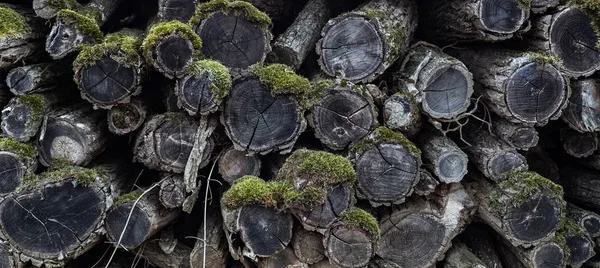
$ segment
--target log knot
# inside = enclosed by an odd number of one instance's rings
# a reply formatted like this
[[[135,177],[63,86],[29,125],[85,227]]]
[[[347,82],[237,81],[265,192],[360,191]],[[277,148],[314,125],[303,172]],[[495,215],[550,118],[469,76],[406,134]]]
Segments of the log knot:
[[[341,214],[340,220],[346,227],[353,228],[358,228],[363,230],[367,232],[371,237],[375,241],[381,239],[381,232],[377,220],[374,216],[367,212],[359,208],[353,208]]]

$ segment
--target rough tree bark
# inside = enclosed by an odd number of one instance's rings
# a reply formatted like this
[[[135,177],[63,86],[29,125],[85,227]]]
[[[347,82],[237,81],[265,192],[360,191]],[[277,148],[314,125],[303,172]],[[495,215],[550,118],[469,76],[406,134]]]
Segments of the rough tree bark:
[[[539,141],[539,137],[538,133],[534,127],[516,123],[514,123],[500,117],[493,116],[491,122],[492,120],[492,132],[502,140],[511,146],[518,150],[522,150],[526,151],[530,148],[535,147]]]
[[[468,156],[457,146],[457,144],[447,137],[433,134],[419,136],[425,164],[424,165],[442,182],[445,183],[460,182],[467,173]]]
[[[190,256],[192,249],[189,247],[181,243],[177,243],[174,249],[169,253],[167,253],[161,248],[159,239],[150,239],[146,244],[145,242],[144,247],[139,249],[136,254],[145,259],[150,263],[155,266],[159,268],[190,268]]]
[[[22,63],[41,57],[43,54],[43,40],[46,29],[43,21],[33,15],[31,11],[22,7],[14,5],[2,4],[0,7],[0,11],[3,15],[0,19],[0,23],[11,30],[3,31],[0,35],[0,69],[7,69],[12,68]]]
[[[567,205],[567,215],[566,213],[567,218],[575,223],[585,230],[591,238],[595,238],[600,237],[600,216],[594,212],[580,208],[573,204],[569,203]]]
[[[383,117],[384,125],[392,130],[401,132],[408,137],[413,137],[417,135],[421,129],[422,123],[421,114],[421,110],[416,101],[415,97],[411,94],[398,92],[391,96],[384,102]]]
[[[261,164],[261,160],[255,155],[249,155],[245,152],[236,150],[232,147],[226,148],[218,161],[218,169],[223,179],[227,182],[231,184],[235,182],[238,179],[246,175],[256,176],[260,176]]]
[[[16,191],[18,189],[26,182],[26,178],[33,176],[38,166],[37,155],[37,150],[34,145],[21,143],[9,138],[1,138],[0,141],[0,196],[2,197]]]
[[[231,88],[232,82],[230,76],[229,70],[224,66],[218,62],[210,60],[202,60],[193,62],[187,75],[177,81],[175,88],[175,93],[177,96],[177,106],[183,109],[193,116],[198,115],[207,115],[216,112],[220,107],[223,100],[228,94]]]
[[[159,178],[162,182],[160,186],[159,195],[159,199],[163,206],[169,209],[173,209],[182,207],[186,198],[186,191],[182,175],[172,173],[162,172],[159,174]]]
[[[519,246],[514,246],[509,242],[503,238],[497,235],[497,247],[500,254],[506,267],[523,268],[564,268],[568,263],[569,255],[569,249],[565,247],[565,239],[562,235],[558,234],[552,240],[544,242],[532,247],[526,248]]]
[[[193,15],[196,8],[196,4],[197,0],[158,0],[159,9],[158,16],[162,21],[168,21],[177,20],[181,22],[186,23],[190,20]]]
[[[51,19],[55,17],[58,12],[63,9],[75,10],[79,10],[82,6],[75,0],[33,0],[32,4],[35,12],[38,17],[45,19]]]
[[[545,13],[548,9],[556,6],[559,5],[560,1],[558,0],[532,0],[531,3],[531,10],[532,12],[537,14],[541,14]]]
[[[258,262],[258,267],[261,268],[309,268],[308,264],[304,263],[298,259],[294,252],[295,251],[288,247],[282,251],[270,257],[266,258],[261,258]]]
[[[44,63],[29,65],[12,69],[7,75],[6,80],[8,86],[13,94],[20,96],[27,94],[42,92],[51,90],[63,85],[59,84],[68,80],[66,79],[71,73],[65,62],[47,62]]]
[[[144,100],[140,98],[133,98],[129,103],[119,104],[112,107],[107,113],[107,122],[109,131],[118,135],[125,135],[133,132],[140,128],[145,121],[148,113],[148,108]]]
[[[443,267],[446,268],[487,268],[487,266],[476,256],[461,242],[454,242],[452,246],[448,251],[445,256]]]
[[[218,204],[215,201],[213,204],[209,205],[204,213],[206,214],[206,224],[200,227],[197,237],[200,238],[195,244],[190,256],[190,263],[192,268],[217,267],[226,267],[226,263],[228,255],[227,250],[227,241],[223,229],[223,219],[220,212]],[[206,241],[203,241],[206,232]]]
[[[366,212],[360,209],[353,208],[342,215],[331,227],[325,234],[323,242],[325,249],[325,253],[331,263],[343,268],[365,267],[374,255],[377,248],[377,243],[380,238],[380,231],[375,218]],[[371,219],[374,226],[367,223],[367,219]],[[357,217],[361,217],[362,221],[357,221]]]
[[[591,208],[600,209],[600,191],[598,185],[600,185],[600,177],[595,169],[593,170],[585,168],[572,166],[560,166],[560,175],[561,175],[559,183],[563,186],[565,194],[565,198],[570,201],[580,205],[584,205]]]
[[[585,133],[581,133],[568,128],[564,128],[560,130],[560,139],[564,149],[568,154],[577,158],[587,157],[593,155],[598,148],[600,141],[598,137],[597,133],[591,132]]]
[[[567,107],[562,114],[562,118],[571,128],[580,132],[595,132],[600,131],[600,93],[600,79],[590,78],[571,82],[571,87],[572,93],[569,99]]]
[[[325,249],[323,243],[324,236],[317,232],[308,231],[302,228],[295,228],[292,240],[292,245],[293,251],[296,257],[303,263],[311,265],[317,263],[325,258]]]
[[[341,77],[353,82],[371,82],[382,73],[401,56],[405,53],[410,42],[417,25],[417,9],[414,0],[372,0],[366,2],[357,9],[330,20],[322,30],[322,38],[317,44],[317,52],[320,56],[319,65],[326,74],[333,77]]]

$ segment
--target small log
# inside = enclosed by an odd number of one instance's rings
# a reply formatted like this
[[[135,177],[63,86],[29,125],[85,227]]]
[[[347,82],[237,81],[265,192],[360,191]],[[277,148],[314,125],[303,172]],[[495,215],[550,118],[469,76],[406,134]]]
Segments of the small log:
[[[47,91],[54,89],[62,82],[65,82],[65,78],[71,73],[65,62],[47,62],[44,63],[29,65],[12,69],[7,75],[6,80],[8,86],[13,94],[20,96],[27,94],[36,93]]]
[[[180,78],[187,74],[193,62],[198,59],[201,59],[202,55],[201,48],[204,46],[198,35],[186,24],[176,21],[169,21],[156,24],[152,26],[144,40],[142,45],[143,55],[150,64],[158,71],[170,79],[176,78]]]
[[[65,9],[74,10],[78,10],[83,7],[75,0],[33,0],[32,4],[35,12],[38,17],[48,20],[54,18],[59,11]]]
[[[565,109],[561,118],[565,122],[573,129],[580,132],[596,132],[600,131],[600,94],[598,93],[600,90],[600,79],[592,78],[581,80],[571,82],[571,87],[572,93],[569,99],[568,105]]]
[[[600,141],[597,134],[593,132],[589,133],[580,133],[576,131],[566,128],[560,129],[560,139],[564,149],[568,154],[577,158],[587,157],[593,155],[598,148]]]
[[[186,198],[186,192],[184,183],[182,175],[164,172],[163,172],[158,176],[162,182],[160,186],[159,199],[163,206],[169,209],[173,209],[182,207]]]
[[[311,111],[308,122],[315,129],[315,135],[324,145],[333,150],[342,150],[349,146],[353,145],[367,135],[378,125],[376,107],[371,96],[367,92],[365,88],[361,86],[349,85],[324,80],[317,83],[326,84],[329,85],[318,92],[323,92],[321,97],[317,100]]]
[[[272,39],[272,35],[270,31],[271,21],[267,15],[248,3],[240,1],[213,0],[208,2],[199,4],[196,9],[196,14],[191,18],[189,23],[194,30],[203,41],[202,52],[206,58],[215,60],[220,62],[228,68],[235,77],[242,71],[253,65],[263,63],[267,55],[271,50],[270,43]]]
[[[177,20],[183,23],[187,23],[195,13],[196,5],[197,0],[158,0],[159,9],[158,16],[162,21],[168,21]]]
[[[473,48],[466,50],[456,50],[457,58],[464,62],[471,72],[476,82],[475,93],[480,96],[489,109],[496,114],[512,122],[532,125],[543,126],[550,120],[554,120],[560,117],[562,111],[566,105],[570,93],[569,80],[562,75],[558,68],[558,64],[551,58],[534,53],[526,53],[510,50],[487,47],[488,48]]]
[[[175,87],[175,92],[177,96],[177,106],[183,109],[193,116],[198,115],[207,115],[217,111],[222,101],[228,94],[232,84],[229,70],[224,66],[218,62],[210,60],[195,61],[190,68],[189,74],[178,80]]]
[[[325,252],[331,263],[339,266],[345,268],[364,267],[375,254],[377,243],[379,241],[381,233],[376,219],[369,213],[360,209],[354,208],[345,212],[332,226],[325,235],[323,242],[325,248]]]
[[[556,7],[561,2],[558,0],[532,0],[531,3],[531,12],[538,14],[542,14],[544,13],[550,8]]]
[[[404,93],[396,93],[387,99],[384,104],[383,115],[384,125],[392,130],[401,132],[408,137],[415,137],[420,130],[422,125],[421,111],[416,101],[415,97],[410,94]]]
[[[125,29],[118,32],[107,35],[103,43],[84,47],[73,63],[73,67],[75,74],[74,79],[81,93],[81,97],[91,103],[97,108],[109,109],[115,105],[121,103],[128,103],[131,97],[141,94],[141,84],[145,75],[145,65],[138,48],[139,48],[142,42],[142,32],[138,30],[129,29]]]
[[[228,255],[227,250],[227,241],[223,229],[223,219],[219,210],[218,204],[216,202],[207,206],[207,210],[204,212],[206,215],[206,222],[200,228],[197,235],[199,239],[196,242],[190,256],[190,260],[191,268],[220,267],[226,267],[226,263]],[[205,233],[206,231],[206,241],[204,241]]]
[[[106,125],[105,114],[101,111],[93,110],[91,106],[83,103],[70,106],[52,112],[45,118],[37,141],[40,155],[40,163],[45,166],[50,166],[55,159],[65,160],[73,164],[82,166],[86,165],[104,151],[108,137],[108,133]]]
[[[191,268],[190,263],[190,256],[192,249],[180,242],[176,244],[174,249],[169,253],[167,253],[161,248],[159,239],[151,239],[142,246],[138,249],[136,254],[145,259],[151,264],[159,268]]]
[[[109,18],[123,0],[92,0],[80,10],[63,9],[57,12],[55,21],[49,34],[46,39],[45,49],[53,59],[61,59],[87,45],[101,43],[104,36],[100,28]]]
[[[393,73],[395,81],[410,94],[415,95],[417,103],[420,103],[422,110],[425,114],[434,119],[451,119],[466,111],[471,102],[470,100],[473,93],[473,76],[464,64],[456,59],[446,54],[436,46],[423,42],[418,42],[410,48],[400,66],[398,71]]]
[[[288,247],[282,251],[270,257],[266,258],[261,258],[258,263],[258,268],[309,268],[308,264],[304,263],[298,259],[296,255],[294,255],[294,251]],[[321,243],[322,245],[322,241],[318,241]]]
[[[308,231],[302,228],[296,228],[292,240],[292,244],[293,252],[300,262],[311,265],[317,263],[325,258],[325,249],[323,245],[323,240],[324,238],[322,234],[315,232]]]
[[[600,237],[600,216],[594,212],[580,208],[573,204],[569,203],[567,205],[567,215],[566,213],[567,218],[585,230],[591,238],[596,238]]]
[[[567,264],[570,255],[565,243],[565,239],[562,235],[558,234],[551,241],[543,242],[535,246],[527,248],[521,247],[515,247],[503,238],[499,238],[498,247],[499,252],[502,257],[503,261],[505,267],[526,268],[564,268]]]
[[[421,158],[421,152],[416,146],[400,133],[396,133],[389,129],[385,128],[377,128],[377,129],[351,148],[349,159],[353,162],[358,175],[357,186],[357,198],[369,200],[372,206],[399,204],[404,202],[405,198],[413,192],[413,189],[420,179],[419,170],[422,163]]]
[[[580,5],[583,1],[574,1],[553,9],[541,16],[532,19],[531,28],[524,39],[528,46],[528,50],[535,51],[555,56],[561,60],[562,64],[560,68],[565,75],[576,78],[582,76],[588,76],[600,69],[600,54],[597,47],[598,37],[598,32],[594,25],[593,19],[596,11],[590,6]]]
[[[439,181],[445,183],[460,182],[467,173],[468,156],[457,146],[457,144],[447,137],[433,134],[420,136],[421,144],[425,166],[434,174],[435,174]]]
[[[539,140],[539,136],[538,133],[534,127],[516,123],[514,123],[499,117],[492,117],[492,131],[495,135],[508,144],[518,150],[522,150],[527,151],[528,149],[536,146]]]
[[[192,118],[180,113],[165,113],[150,117],[138,134],[134,149],[134,159],[139,162],[152,169],[177,173],[183,173],[186,164],[193,146],[196,132],[198,128],[198,124]],[[200,164],[200,167],[206,166],[210,158],[210,154],[214,147],[214,142],[212,138],[202,141],[206,144]]]
[[[134,98],[128,103],[114,105],[107,113],[107,118],[108,128],[110,132],[119,135],[125,135],[133,132],[140,128],[145,121],[149,111],[144,100],[140,98]]]
[[[452,246],[448,251],[445,256],[443,267],[446,268],[487,268],[487,266],[476,256],[461,242],[455,242]]]
[[[482,41],[493,42],[509,39],[529,29],[529,5],[524,2],[513,0],[454,0],[450,1],[438,0],[427,0],[420,6],[419,13],[420,16],[419,25],[429,30],[423,33],[426,40],[431,40],[446,44],[454,42]]]
[[[596,254],[594,250],[595,244],[594,242],[585,229],[581,228],[577,223],[567,219],[559,232],[564,237],[566,246],[567,246],[570,252],[570,256],[567,260],[567,263],[570,267],[577,268],[581,267],[585,262],[591,258]]]
[[[340,184],[328,190],[325,202],[321,205],[306,211],[298,212],[294,214],[306,230],[312,231],[316,231],[320,233],[325,233],[331,226],[342,214],[353,206],[356,201],[354,195],[354,190],[348,185]]]
[[[560,181],[559,180],[560,175],[558,166],[556,163],[545,149],[544,150],[541,142],[539,145],[528,150],[525,156],[530,170],[533,171],[554,182]]]
[[[490,226],[505,239],[509,241],[513,246],[521,246],[525,247],[534,246],[552,239],[559,226],[565,212],[564,209],[563,192],[561,187],[533,172],[520,171],[510,173],[502,177],[498,184],[494,185],[482,178],[478,178],[468,184],[467,188],[474,199],[479,204],[478,215],[484,223]]]
[[[600,178],[596,170],[581,167],[567,166],[560,166],[560,179],[559,183],[563,186],[565,194],[565,198],[576,204],[584,205],[591,208],[600,209],[600,190],[597,186],[600,182]]]
[[[322,30],[322,38],[317,44],[316,51],[320,55],[319,62],[321,69],[328,75],[334,77],[340,76],[352,82],[370,82],[375,79],[400,57],[404,54],[411,40],[417,25],[417,8],[414,0],[370,0],[361,5],[358,9],[341,15],[330,20]]]
[[[0,138],[0,196],[4,196],[13,192],[23,186],[27,178],[33,176],[38,166],[37,155],[37,150],[34,145],[22,143],[9,138]]]
[[[256,176],[260,176],[261,166],[261,160],[255,155],[247,155],[244,151],[240,151],[236,150],[232,147],[226,149],[218,161],[218,169],[223,179],[227,182],[231,184],[235,182],[238,179],[246,175]]]
[[[473,223],[467,227],[459,237],[459,240],[465,244],[487,267],[491,267],[500,268],[504,267],[501,261],[500,255],[496,247],[497,241],[496,237],[492,236],[492,232],[489,227],[481,223]]]
[[[431,267],[438,261],[451,246],[451,241],[464,227],[476,210],[475,203],[460,184],[454,183],[440,187],[432,196],[430,200],[420,198],[408,203],[384,218],[379,222],[382,234],[381,239],[378,245],[377,255],[383,259],[403,267]]]
[[[298,15],[291,26],[289,26],[285,32],[277,37],[272,46],[272,51],[267,56],[267,61],[273,63],[281,63],[290,66],[297,71],[308,55],[314,48],[319,38],[322,29],[330,17],[331,11],[326,0],[310,0]]]
[[[0,267],[12,268],[21,267],[25,265],[19,260],[19,256],[15,254],[14,253],[10,248],[10,246],[5,242],[1,242],[0,245]]]
[[[434,177],[431,173],[424,169],[420,169],[420,177],[419,181],[416,186],[415,184],[414,190],[414,194],[421,196],[427,196],[435,191],[435,190],[439,184],[438,180]]]
[[[7,69],[12,68],[24,62],[42,57],[43,53],[43,40],[46,29],[43,21],[35,17],[32,11],[15,5],[1,4],[0,9],[1,14],[0,23],[7,28],[0,35],[0,69]]]

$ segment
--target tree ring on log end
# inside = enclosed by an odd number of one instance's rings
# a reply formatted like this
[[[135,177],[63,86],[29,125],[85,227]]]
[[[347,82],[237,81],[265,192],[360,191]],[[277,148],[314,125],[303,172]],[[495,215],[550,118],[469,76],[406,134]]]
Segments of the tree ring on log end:
[[[7,77],[7,84],[11,91],[22,94],[26,94],[28,92],[33,89],[33,84],[32,77],[27,74],[27,70],[22,68],[14,68]]]
[[[598,36],[592,25],[591,18],[576,8],[568,8],[556,15],[550,30],[550,46],[551,52],[559,57],[562,61],[563,66],[568,74],[576,76],[586,76],[591,74],[600,68],[600,53],[597,48]]]
[[[342,213],[349,209],[352,204],[353,192],[348,186],[341,184],[332,188],[328,191],[327,198],[325,203],[310,210],[297,213],[295,215],[302,223],[305,229],[312,231],[313,230],[326,230],[340,217]]]
[[[423,111],[435,118],[450,118],[466,111],[470,103],[470,98],[473,91],[473,83],[468,70],[461,65],[456,64],[436,70],[434,75],[431,75],[429,81],[425,84],[427,85],[423,91],[422,103]]]
[[[2,112],[2,120],[0,124],[3,132],[4,132],[9,136],[21,140],[20,138],[28,136],[27,129],[28,131],[27,124],[31,124],[31,116],[32,112],[31,107],[21,103],[17,103],[9,110],[5,108]],[[35,129],[37,133],[39,127]]]
[[[494,33],[505,34],[510,34],[519,30],[524,22],[526,14],[526,11],[520,6],[522,5],[519,0],[481,0],[480,15],[480,20],[484,27],[484,31],[490,31]]]
[[[332,90],[317,103],[313,110],[313,118],[317,137],[321,139],[325,145],[334,150],[341,150],[365,137],[372,129],[376,116],[373,111],[369,102],[365,97],[356,92],[348,90]]]
[[[227,67],[241,69],[245,69],[252,65],[263,61],[266,56],[268,43],[267,33],[258,25],[251,22],[242,17],[235,16],[235,14],[225,14],[221,12],[216,12],[209,18],[202,22],[201,26],[195,29],[196,33],[200,36],[203,42],[202,51],[206,58],[217,60]]]
[[[119,134],[126,134],[131,132],[139,128],[143,123],[145,119],[146,115],[144,110],[139,109],[135,106],[128,103],[126,104],[119,104],[115,106],[108,110],[107,115],[109,123],[109,128],[111,128],[111,132]]]
[[[217,110],[219,105],[213,92],[214,81],[212,81],[210,74],[207,72],[203,72],[197,77],[194,75],[188,75],[178,81],[177,89],[179,97],[178,100],[178,106],[186,110],[190,115],[207,114]]]
[[[567,95],[568,89],[563,76],[555,67],[549,64],[533,62],[525,65],[517,69],[508,79],[506,83],[506,98],[507,106],[514,118],[526,123],[533,124],[546,122],[556,115],[560,111]]]
[[[420,164],[416,157],[411,154],[404,146],[396,144],[381,144],[371,148],[361,155],[355,166],[358,175],[357,186],[361,196],[374,203],[380,203],[386,205],[403,201],[406,196],[411,192],[419,177],[419,168]]]
[[[374,248],[370,237],[362,230],[354,228],[350,228],[343,226],[338,226],[331,229],[327,239],[326,250],[330,261],[342,267],[365,267],[374,253]]]
[[[59,259],[71,257],[81,245],[80,243],[90,238],[101,225],[105,209],[105,194],[97,189],[85,187],[80,184],[76,186],[71,180],[44,186],[43,188],[8,197],[0,205],[0,225],[4,236],[17,251],[31,257],[38,259]]]
[[[285,249],[291,240],[292,234],[293,220],[290,214],[282,212],[278,212],[273,209],[260,206],[252,206],[250,207],[242,208],[239,214],[238,223],[242,239],[247,247],[255,254],[260,257],[267,257],[272,256]]]
[[[554,268],[561,268],[565,262],[565,253],[563,248],[558,245],[554,243],[546,243],[536,247],[535,252],[533,258],[533,263],[535,267]]]
[[[579,224],[583,227],[590,236],[595,237],[599,236],[600,234],[600,218],[594,215],[588,215],[581,219]]]
[[[101,59],[90,66],[84,67],[81,71],[81,93],[83,98],[95,103],[106,106],[114,105],[128,99],[133,94],[137,91],[137,75],[135,70],[131,68],[122,65],[110,57],[106,56]]]
[[[353,15],[347,15],[344,18],[322,32],[323,38],[319,44],[319,49],[321,53],[319,61],[324,72],[331,76],[341,76],[353,82],[358,82],[378,72],[383,64],[384,54],[384,47],[382,38],[376,26],[365,17]]]
[[[107,212],[105,223],[106,230],[109,237],[114,241],[118,241],[125,225],[126,219],[131,215],[127,228],[121,240],[121,246],[127,249],[133,249],[137,247],[146,240],[147,237],[151,228],[151,223],[148,214],[138,206],[135,206],[131,212],[133,204],[125,204],[121,205],[117,205]]]
[[[526,243],[531,242],[535,242],[546,237],[558,228],[561,216],[561,206],[559,200],[548,197],[546,194],[539,194],[515,207],[510,208],[503,218],[503,222],[505,223],[509,233],[518,240]]]
[[[275,150],[285,150],[291,147],[299,135],[305,128],[306,124],[301,107],[297,101],[291,97],[283,95],[273,96],[268,88],[256,78],[250,78],[235,82],[231,90],[223,112],[223,121],[228,135],[238,150],[245,150],[249,152],[255,152],[266,153]]]
[[[189,66],[194,59],[195,50],[194,46],[190,40],[178,35],[171,35],[159,41],[152,53],[155,59],[153,62],[154,67],[170,78],[179,77],[186,73]]]
[[[26,171],[26,168],[20,157],[11,152],[2,151],[4,152],[0,152],[0,195],[4,195],[13,192],[22,185],[24,175]]]
[[[447,182],[460,181],[467,172],[468,161],[468,157],[463,153],[459,151],[454,151],[446,154],[442,156],[439,160],[439,165],[435,165],[438,170],[440,177],[454,180],[452,181],[445,181]]]
[[[72,124],[63,120],[57,120],[49,117],[44,131],[43,136],[39,142],[40,152],[40,161],[46,166],[50,166],[53,159],[65,159],[76,165],[81,165],[85,161],[88,148],[86,146],[87,143],[84,134],[79,132],[78,128]]]
[[[565,237],[566,242],[567,246],[570,250],[569,264],[580,264],[586,261],[590,258],[595,254],[594,250],[594,246],[593,242],[588,239],[585,235],[579,233],[574,235]]]
[[[520,148],[528,148],[535,147],[539,140],[538,132],[534,129],[526,127],[523,127],[516,130],[509,136],[507,138],[515,147]]]
[[[417,214],[413,213],[408,215],[401,213],[396,213],[391,215],[389,219],[384,220],[380,225],[381,231],[381,238],[378,246],[377,255],[386,260],[391,261],[403,267],[424,267],[426,263],[429,263],[442,246],[446,227],[439,222],[425,215]]]
[[[183,170],[187,162],[194,143],[194,139],[197,128],[195,125],[176,120],[170,120],[164,122],[157,127],[154,133],[154,138],[156,142],[155,147],[155,151],[159,160],[166,165],[172,165],[174,168]]]
[[[488,165],[489,169],[489,173],[493,178],[497,178],[504,174],[512,171],[523,170],[527,169],[527,165],[526,160],[522,155],[516,152],[497,152],[495,156],[490,159]]]

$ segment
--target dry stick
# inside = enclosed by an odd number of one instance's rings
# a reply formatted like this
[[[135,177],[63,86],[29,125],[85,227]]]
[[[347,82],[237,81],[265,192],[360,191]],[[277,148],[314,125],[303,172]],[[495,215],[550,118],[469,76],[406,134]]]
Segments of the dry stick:
[[[204,152],[207,142],[205,142],[215,129],[217,125],[217,121],[209,118],[205,116],[200,118],[200,123],[194,137],[194,144],[192,148],[185,167],[184,174],[184,182],[188,193],[192,191],[197,188],[197,182],[196,180],[199,167],[201,163],[204,158]]]
[[[218,161],[213,161],[213,165],[212,163],[211,169],[207,178],[205,194],[204,203],[203,224],[203,266],[201,267],[205,268],[206,266],[206,258],[207,238],[207,230],[206,228],[207,218],[206,214],[207,206],[208,195],[210,182],[214,168],[217,162]],[[220,154],[217,156],[217,160],[219,158]]]

